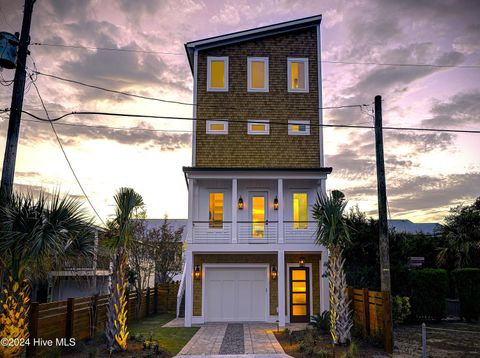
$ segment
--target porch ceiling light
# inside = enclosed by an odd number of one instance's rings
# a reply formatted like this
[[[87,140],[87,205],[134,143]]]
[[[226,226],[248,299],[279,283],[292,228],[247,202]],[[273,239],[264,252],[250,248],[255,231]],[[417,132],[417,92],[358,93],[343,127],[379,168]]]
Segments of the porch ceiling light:
[[[274,210],[278,210],[279,206],[279,204],[278,197],[276,196],[273,202],[273,206]]]
[[[239,210],[243,210],[244,206],[244,203],[242,197],[240,196],[238,200],[238,208]]]
[[[271,276],[272,280],[276,280],[278,275],[277,267],[276,265],[272,265],[271,270]]]
[[[299,259],[299,264],[302,268],[305,264],[305,259],[302,255]]]
[[[200,279],[201,275],[200,265],[195,265],[194,270],[194,277],[196,280]]]

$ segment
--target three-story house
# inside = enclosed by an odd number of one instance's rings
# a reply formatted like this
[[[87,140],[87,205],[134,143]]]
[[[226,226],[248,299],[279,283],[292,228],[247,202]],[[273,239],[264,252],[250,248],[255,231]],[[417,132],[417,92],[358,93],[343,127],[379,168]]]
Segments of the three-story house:
[[[315,244],[316,223],[312,219],[311,210],[318,192],[325,192],[325,181],[332,168],[324,167],[322,112],[320,16],[306,18],[191,42],[185,45],[194,80],[194,114],[192,167],[183,167],[189,191],[187,239],[185,258],[185,326],[210,322],[259,321],[284,323],[308,321],[309,316],[329,309],[328,282],[324,275],[328,252],[324,247]]]

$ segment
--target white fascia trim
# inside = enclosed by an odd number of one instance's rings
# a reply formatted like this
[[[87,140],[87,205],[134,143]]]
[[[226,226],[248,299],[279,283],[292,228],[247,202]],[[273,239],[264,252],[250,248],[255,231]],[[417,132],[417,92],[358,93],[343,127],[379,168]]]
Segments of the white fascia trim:
[[[320,25],[317,25],[317,58],[318,76],[317,78],[318,82],[317,86],[318,90],[318,101],[319,107],[318,105],[319,117],[319,146],[320,154],[319,152],[320,160],[320,166],[323,167],[324,165],[324,154],[323,125],[322,127],[323,121],[323,109],[322,111],[323,103],[323,96],[322,77],[322,73],[321,50],[321,34]]]
[[[310,121],[308,120],[289,120],[288,123],[288,135],[310,135]],[[292,129],[293,125],[305,125],[305,131],[293,131]]]
[[[309,73],[308,58],[287,58],[287,86],[288,92],[297,93],[308,93],[309,91]],[[305,65],[305,88],[303,89],[297,89],[291,88],[291,67],[290,65],[294,62],[303,62]]]
[[[206,123],[206,134],[215,134],[224,135],[228,134],[228,121],[229,120],[225,119],[217,120],[207,120]],[[222,130],[212,130],[211,131],[210,126],[213,125],[216,124],[222,124],[224,125],[224,129]]]
[[[240,179],[269,179],[276,180],[280,178],[285,179],[308,179],[319,180],[327,178],[327,174],[309,173],[288,173],[284,172],[274,173],[265,173],[260,171],[256,173],[248,172],[235,172],[227,173],[220,171],[211,171],[206,173],[196,172],[192,172],[188,174],[188,177],[192,179],[231,179],[235,178]]]
[[[229,60],[228,56],[217,57],[209,56],[207,58],[207,92],[228,92],[229,84]],[[211,62],[213,61],[223,61],[225,65],[224,66],[224,79],[225,83],[223,88],[212,88],[211,85]]]
[[[250,119],[249,121],[248,119],[247,131],[249,135],[269,135],[270,133],[269,128],[270,130],[269,120],[264,120]],[[255,124],[266,124],[265,129],[264,131],[254,131],[251,127]]]
[[[194,75],[193,98],[193,104],[194,102],[193,111],[193,118],[194,118],[193,122],[192,145],[192,166],[195,166],[196,158],[196,131],[197,103],[197,93],[198,85],[197,80],[198,82],[198,51],[199,50],[195,49],[194,56]]]
[[[237,254],[241,252],[253,254],[254,253],[260,254],[271,253],[277,253],[282,250],[286,253],[295,252],[311,252],[320,253],[326,251],[326,248],[320,245],[315,244],[313,238],[311,243],[284,243],[280,244],[256,243],[252,244],[244,243],[211,243],[207,244],[201,243],[188,243],[188,251],[194,252],[196,254],[220,253],[225,254]]]
[[[267,57],[248,57],[247,60],[247,91],[250,92],[269,92],[269,58]],[[261,88],[254,88],[252,87],[251,74],[251,66],[252,62],[263,62],[264,64],[264,81],[265,87]]]

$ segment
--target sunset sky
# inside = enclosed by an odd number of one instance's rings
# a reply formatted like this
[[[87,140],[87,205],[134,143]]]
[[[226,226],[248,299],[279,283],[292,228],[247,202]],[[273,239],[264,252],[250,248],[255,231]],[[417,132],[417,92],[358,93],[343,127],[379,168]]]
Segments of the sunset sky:
[[[314,15],[322,14],[322,58],[329,61],[452,65],[457,66],[480,65],[480,2],[476,0],[375,0],[329,1],[271,0],[260,1],[154,0],[36,0],[30,38],[33,43],[144,50],[164,53],[125,52],[32,45],[27,67],[38,71],[120,91],[184,102],[192,102],[192,78],[183,46],[185,42]],[[96,116],[69,116],[55,125],[74,168],[93,204],[104,219],[113,213],[113,195],[120,186],[131,186],[145,198],[148,217],[187,218],[187,191],[181,166],[191,166],[191,122],[159,119],[147,120]],[[324,107],[363,103],[371,104],[375,95],[383,95],[384,125],[443,128],[480,129],[480,68],[362,65],[323,63]],[[389,210],[392,219],[410,219],[417,222],[441,221],[450,206],[471,202],[480,192],[480,135],[398,131],[387,131],[385,135],[385,154]],[[334,167],[326,188],[343,190],[351,203],[374,217],[376,212],[375,156],[373,130],[326,128],[324,132],[326,165]],[[58,189],[72,195],[82,195],[48,123],[39,123],[24,115],[17,161],[15,183],[18,190]],[[36,83],[52,117],[76,110],[120,112],[191,117],[193,107],[132,98],[67,83],[39,75]],[[0,31],[20,31],[24,0],[0,0]],[[325,111],[325,123],[350,124],[373,124],[368,109],[349,108]],[[43,117],[44,113],[34,87],[28,81],[24,109]],[[61,125],[61,123],[164,129],[170,132],[126,131]],[[0,86],[0,108],[9,108],[12,86]],[[0,154],[4,151],[7,126],[7,114],[0,114]],[[3,79],[11,80],[14,74],[12,70],[2,70]]]

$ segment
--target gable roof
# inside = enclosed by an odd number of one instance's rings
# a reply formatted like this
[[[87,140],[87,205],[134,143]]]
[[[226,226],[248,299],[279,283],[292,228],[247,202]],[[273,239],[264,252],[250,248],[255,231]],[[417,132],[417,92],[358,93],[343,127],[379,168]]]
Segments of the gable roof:
[[[319,25],[323,15],[316,15],[314,16],[308,17],[270,25],[255,28],[203,39],[188,42],[184,45],[192,72],[193,74],[193,60],[195,49],[204,49],[234,43],[242,42],[254,39],[266,37]]]

